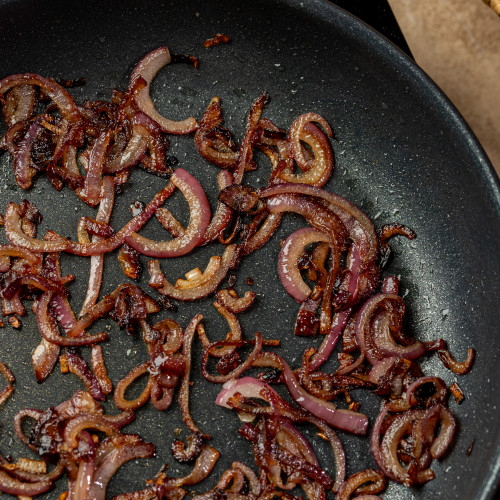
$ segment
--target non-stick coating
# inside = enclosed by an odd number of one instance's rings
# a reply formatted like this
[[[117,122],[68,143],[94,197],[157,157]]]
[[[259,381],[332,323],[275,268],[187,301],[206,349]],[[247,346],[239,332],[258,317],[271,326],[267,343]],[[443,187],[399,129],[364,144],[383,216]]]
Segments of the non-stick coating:
[[[286,129],[296,116],[311,110],[321,114],[333,125],[336,168],[328,189],[347,197],[373,218],[377,227],[396,221],[412,227],[419,235],[415,241],[394,240],[394,257],[386,272],[399,274],[407,306],[406,329],[420,339],[444,338],[457,358],[464,358],[468,346],[478,349],[473,373],[461,378],[444,369],[435,355],[424,362],[425,372],[440,375],[449,384],[457,380],[466,395],[463,404],[449,403],[460,424],[451,454],[433,464],[437,479],[414,491],[392,484],[384,498],[491,499],[498,479],[500,442],[499,425],[500,392],[498,388],[500,341],[499,334],[500,219],[498,182],[479,145],[453,107],[432,83],[405,55],[362,23],[330,4],[319,0],[187,1],[114,0],[73,2],[12,0],[0,3],[0,76],[29,71],[56,78],[86,78],[86,86],[72,91],[77,100],[109,98],[112,88],[125,89],[132,68],[146,52],[165,44],[174,52],[200,56],[199,69],[177,64],[162,71],[153,84],[152,94],[160,109],[175,118],[200,117],[213,95],[221,97],[227,126],[240,138],[249,105],[265,89],[273,97],[264,114]],[[303,222],[291,216],[271,242],[243,265],[237,287],[241,292],[251,288],[260,295],[256,307],[241,317],[247,338],[256,330],[282,341],[281,351],[295,368],[310,340],[292,338],[291,331],[298,306],[285,294],[277,278],[276,263],[280,240]],[[30,313],[19,331],[8,326],[0,330],[0,358],[11,367],[17,378],[15,395],[1,408],[0,450],[4,455],[25,456],[26,452],[14,436],[12,418],[23,407],[45,408],[67,398],[81,385],[73,375],[52,374],[43,384],[36,385],[30,364],[30,353],[40,339]],[[148,407],[138,412],[137,421],[127,429],[157,443],[157,457],[125,465],[109,487],[110,494],[138,489],[167,462],[172,476],[186,473],[191,467],[175,464],[169,450],[176,428],[184,429],[176,404],[163,414]],[[240,423],[234,414],[213,404],[219,387],[207,384],[194,375],[192,414],[199,427],[213,436],[212,444],[222,452],[221,460],[204,490],[213,486],[223,470],[235,459],[254,464],[248,443],[236,433]],[[44,214],[44,227],[75,238],[77,217],[94,212],[81,204],[69,190],[57,193],[40,177],[30,191],[21,193],[14,182],[10,157],[1,156],[0,186],[2,211],[8,201],[29,198]],[[115,382],[146,357],[140,339],[127,335],[112,324],[111,341],[103,346],[110,373]],[[134,200],[148,201],[164,182],[138,170],[132,177],[113,214],[112,225],[118,229],[130,216],[126,208]],[[170,153],[203,182],[214,202],[216,168],[197,157],[191,138],[172,138]],[[228,328],[207,301],[183,306],[172,316],[184,326],[197,311],[205,314],[208,335],[214,339],[223,338]],[[373,464],[367,439],[341,434],[348,458],[348,474]],[[86,286],[88,263],[84,258],[65,258],[64,271],[77,275],[70,292],[77,311]],[[206,248],[163,266],[171,281],[196,265],[203,267],[215,250]],[[107,258],[105,294],[123,280],[114,255]],[[202,42],[217,33],[229,34],[232,43],[207,50]],[[363,411],[375,416],[378,402],[374,396],[356,393]],[[270,166],[259,156],[260,170],[247,178],[254,186],[265,182]],[[332,473],[331,455],[319,444],[319,457]],[[245,284],[248,276],[254,277],[253,288]],[[152,225],[146,232],[153,235],[160,230]],[[465,453],[475,440],[470,457]],[[117,412],[110,403],[107,411]]]

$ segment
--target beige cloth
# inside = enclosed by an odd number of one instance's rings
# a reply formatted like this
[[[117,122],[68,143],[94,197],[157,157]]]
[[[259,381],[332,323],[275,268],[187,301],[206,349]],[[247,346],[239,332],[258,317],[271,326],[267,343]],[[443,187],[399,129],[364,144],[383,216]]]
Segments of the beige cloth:
[[[499,175],[500,175],[500,17],[481,0],[388,0],[391,7],[416,61],[439,86],[457,107],[477,136]]]

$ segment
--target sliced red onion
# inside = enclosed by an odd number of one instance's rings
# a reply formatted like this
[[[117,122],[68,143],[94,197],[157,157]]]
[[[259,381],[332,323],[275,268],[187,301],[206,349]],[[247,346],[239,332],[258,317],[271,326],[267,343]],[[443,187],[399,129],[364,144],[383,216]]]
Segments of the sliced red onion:
[[[226,336],[225,340],[232,341],[240,341],[243,336],[241,325],[236,315],[227,309],[227,308],[217,301],[215,301],[214,306],[217,310],[226,320],[230,329],[229,333]],[[234,352],[235,348],[234,346],[224,346],[220,348],[211,348],[210,355],[214,357],[222,358],[229,355]],[[205,349],[208,345],[204,345]]]
[[[180,223],[170,211],[170,210],[165,207],[160,207],[155,214],[156,218],[165,229],[175,238],[177,238],[183,235],[186,229]]]
[[[12,385],[7,384],[7,386],[3,388],[0,392],[0,405],[3,405],[14,391],[14,387],[10,386]]]
[[[362,435],[366,434],[368,423],[368,419],[366,415],[348,410],[341,409],[337,409],[335,405],[320,399],[306,392],[298,383],[292,371],[286,362],[281,358],[285,382],[290,393],[294,400],[302,407],[317,417],[336,428],[344,430],[356,434]]]
[[[44,241],[27,236],[22,229],[22,222],[19,213],[19,206],[12,202],[10,202],[7,206],[4,219],[5,227],[5,232],[10,242],[14,245],[27,248],[33,252],[45,252],[49,251],[54,252],[59,252],[65,250],[67,246],[66,240],[50,241]]]
[[[65,467],[62,460],[59,460],[54,468],[49,472],[39,472],[39,470],[46,470],[46,462],[32,461],[28,459],[23,460],[23,468],[19,467],[13,469],[9,468],[10,462],[0,456],[0,468],[6,469],[9,475],[19,480],[31,483],[47,481],[53,481],[61,476],[65,472]],[[33,466],[29,470],[25,470],[24,465]],[[18,459],[18,463],[21,462],[22,459]],[[28,464],[26,464],[25,460],[29,460]]]
[[[410,384],[406,392],[406,399],[411,406],[415,406],[419,404],[418,400],[415,396],[415,392],[421,387],[426,384],[433,384],[435,388],[435,392],[429,399],[426,403],[441,403],[445,400],[447,393],[447,387],[445,382],[441,378],[433,376],[425,376],[419,378]]]
[[[81,195],[86,202],[90,205],[95,206],[99,203],[102,189],[102,169],[106,153],[111,137],[111,132],[108,130],[102,132],[95,142],[91,151],[86,175]]]
[[[373,319],[373,340],[376,346],[379,348],[383,355],[396,356],[400,356],[409,359],[416,359],[425,353],[426,349],[425,344],[419,341],[417,341],[408,346],[404,346],[398,345],[391,334],[391,318],[381,312],[380,314]]]
[[[182,351],[185,361],[185,370],[182,379],[178,398],[184,422],[187,427],[191,432],[201,434],[205,439],[209,439],[210,435],[202,433],[195,423],[190,413],[189,409],[190,379],[192,359],[192,342],[199,324],[203,318],[202,314],[197,314],[189,323],[184,333],[183,352]]]
[[[472,348],[467,349],[467,353],[466,360],[462,362],[457,362],[448,350],[442,346],[438,349],[438,355],[443,364],[454,373],[461,375],[468,373],[472,367],[475,355],[475,350]]]
[[[34,121],[30,126],[23,139],[19,143],[16,148],[13,155],[13,163],[15,179],[19,186],[23,189],[28,189],[32,184],[32,180],[37,171],[32,165],[31,154],[33,146],[42,127],[40,123]]]
[[[6,244],[2,244],[0,247],[0,255],[7,257],[17,257],[23,259],[27,261],[33,265],[39,265],[42,261],[41,256],[26,249],[14,245]],[[3,272],[7,272],[9,267]]]
[[[79,460],[76,478],[70,480],[69,495],[69,499],[88,500],[89,490],[93,481],[95,466],[95,446],[91,436],[87,431],[82,431],[79,436],[80,441],[83,441],[88,450],[84,457]]]
[[[364,360],[364,356],[362,353],[356,360],[339,368],[335,373],[335,375],[346,375],[352,372],[358,368],[363,364]]]
[[[90,272],[86,296],[78,317],[82,317],[89,309],[95,305],[98,299],[102,282],[102,278],[104,261],[104,254],[91,256],[90,262]],[[114,204],[114,182],[113,177],[109,176],[103,177],[102,190],[100,197],[100,203],[96,219],[96,221],[108,224],[110,220],[112,211]],[[102,237],[94,235],[91,241],[103,241]]]
[[[53,485],[53,481],[45,481],[32,483],[28,482],[24,482],[14,478],[4,471],[0,469],[0,491],[11,495],[15,495],[25,497],[30,497],[42,494],[52,489]]]
[[[221,168],[233,170],[235,168],[238,157],[238,146],[233,142],[229,131],[221,127],[223,120],[220,102],[220,98],[216,96],[210,102],[200,122],[194,138],[196,148],[201,156],[213,164]]]
[[[392,421],[387,430],[382,440],[380,447],[380,454],[382,461],[378,464],[386,475],[395,481],[409,485],[414,484],[420,484],[432,478],[423,471],[418,471],[415,479],[410,478],[409,472],[403,466],[400,462],[397,451],[400,441],[406,434],[411,433],[412,427],[418,423],[422,418],[425,412],[424,410],[410,410],[396,416]]]
[[[378,493],[384,490],[387,485],[387,479],[380,470],[373,469],[366,469],[350,476],[342,485],[337,496],[337,500],[349,500],[352,494],[356,494],[356,498],[368,500],[374,498],[379,499],[380,497],[370,494],[364,494],[369,489],[370,493]],[[370,483],[366,486],[362,485],[366,483]],[[357,495],[357,493],[362,493],[361,495]]]
[[[51,309],[54,314],[56,319],[60,324],[64,331],[68,334],[75,323],[76,319],[72,309],[67,298],[57,294],[53,296],[50,305]],[[79,334],[83,333],[83,329],[77,333]],[[69,334],[68,337],[76,336]]]
[[[450,445],[454,435],[456,427],[456,421],[449,409],[442,404],[437,404],[432,406],[428,409],[421,422],[423,438],[428,441],[431,445],[430,451],[432,458],[439,458],[443,455]],[[440,428],[438,436],[434,438],[434,434],[438,421],[440,425]]]
[[[134,232],[125,237],[126,242],[142,254],[157,258],[173,257],[184,255],[189,252],[202,241],[210,221],[210,207],[205,193],[201,185],[193,176],[183,169],[179,168],[172,175],[171,180],[181,191],[185,197],[189,205],[190,211],[190,222],[183,235],[173,240],[167,240],[160,242],[153,241],[141,236]]]
[[[388,276],[384,278],[382,285],[382,293],[398,295],[399,293],[399,280],[397,277],[393,276]]]
[[[356,324],[356,338],[358,346],[371,364],[374,365],[381,359],[386,356],[395,356],[404,357],[408,359],[416,359],[425,353],[425,347],[423,343],[418,341],[411,345],[407,346],[397,345],[394,340],[390,332],[388,314],[376,316],[381,311],[385,311],[385,306],[394,305],[393,313],[401,316],[404,312],[404,302],[398,295],[388,294],[377,294],[366,301],[358,312]]]
[[[150,375],[146,385],[140,395],[135,400],[127,400],[125,397],[125,393],[127,389],[134,381],[148,373],[150,363],[149,361],[141,364],[134,368],[122,379],[116,385],[113,397],[116,405],[121,411],[130,410],[135,410],[145,404],[150,398],[153,381],[152,377]]]
[[[35,88],[31,85],[21,85],[13,87],[4,97],[5,103],[2,109],[7,126],[10,127],[15,124],[31,118],[36,101],[36,93]]]
[[[233,265],[238,255],[238,248],[236,244],[226,246],[222,256],[219,267],[208,282],[204,283],[201,287],[195,288],[188,288],[180,289],[170,283],[165,279],[163,285],[157,290],[160,294],[183,301],[192,301],[197,300],[214,292],[225,277],[230,269]]]
[[[329,357],[333,351],[347,323],[351,314],[351,310],[350,308],[335,314],[328,334],[323,341],[319,349],[310,362],[310,371],[313,372],[317,370]]]
[[[333,133],[331,128],[327,121],[321,116],[315,113],[305,113],[294,120],[289,130],[288,135],[289,146],[293,156],[299,167],[303,172],[307,172],[310,168],[310,161],[305,157],[302,145],[301,144],[301,134],[303,133],[304,127],[315,122],[321,125],[327,133],[329,137],[333,137]]]
[[[0,81],[0,96],[15,86],[24,85],[30,85],[39,86],[43,91],[58,107],[62,115],[70,121],[78,120],[82,117],[71,95],[60,85],[53,80],[44,78],[35,74],[28,73],[24,74],[17,74],[9,76]]]
[[[234,314],[240,313],[248,309],[253,303],[256,297],[256,293],[252,291],[246,291],[242,297],[238,297],[236,293],[233,289],[224,289],[217,292],[216,291],[217,301],[225,307],[229,311]]]
[[[201,361],[201,369],[203,377],[207,380],[213,383],[223,383],[231,379],[238,377],[248,369],[257,358],[263,345],[262,336],[259,332],[255,332],[255,346],[252,352],[248,356],[246,360],[240,364],[234,369],[228,373],[223,375],[212,375],[208,373],[207,368],[208,357],[213,349],[216,349],[220,346],[240,346],[247,342],[245,341],[220,341],[209,344],[204,350]]]
[[[53,232],[49,233],[52,237],[50,241],[44,241],[27,236],[22,230],[21,219],[19,212],[19,206],[14,203],[8,204],[4,220],[5,224],[5,230],[7,237],[11,243],[29,249],[34,252],[56,252],[65,251],[72,254],[87,256],[95,255],[105,253],[115,249],[121,245],[124,241],[126,236],[137,231],[153,216],[156,211],[175,190],[175,185],[170,183],[164,188],[158,192],[141,213],[137,215],[126,224],[119,232],[112,236],[101,241],[97,241],[86,244],[75,242],[62,237]]]
[[[327,336],[322,343],[319,349],[310,362],[310,371],[314,372],[327,360],[335,347],[351,315],[352,309],[348,308],[335,314]],[[358,251],[356,245],[352,245],[350,251],[348,268],[351,274],[350,280],[347,289],[348,296],[355,297],[356,293],[361,263],[360,253]],[[341,374],[342,370],[338,372]]]
[[[267,215],[259,228],[247,238],[245,238],[242,244],[242,255],[247,255],[262,248],[265,245],[280,226],[283,215],[282,213],[276,213]]]
[[[220,201],[219,201],[215,212],[202,240],[201,245],[205,245],[214,240],[221,234],[229,223],[231,219],[233,211],[230,207]],[[226,170],[222,170],[218,173],[217,178],[219,192],[225,188],[233,184],[233,177],[231,173]]]
[[[150,135],[149,131],[141,125],[141,120],[145,115],[142,113],[138,112],[134,114],[132,129],[132,134],[124,149],[120,154],[113,158],[107,158],[103,167],[103,172],[107,174],[119,172],[127,169],[137,164],[145,153],[148,145],[148,139]]]
[[[297,336],[314,336],[317,332],[319,324],[319,319],[317,312],[318,307],[322,300],[321,294],[315,294],[314,292],[300,305],[295,322],[294,333]]]
[[[289,419],[285,418],[280,418],[280,427],[278,430],[276,437],[278,443],[284,447],[292,445],[308,463],[310,463],[315,466],[319,466],[319,462],[313,449],[309,442],[297,428],[293,425]]]
[[[102,353],[102,349],[100,345],[93,345],[91,353],[91,363],[92,369],[100,385],[102,390],[105,394],[109,394],[113,391],[113,387],[111,381],[108,376],[107,371]]]
[[[100,342],[108,338],[108,334],[104,332],[94,335],[80,335],[77,337],[65,337],[61,336],[56,322],[49,312],[49,305],[54,294],[50,292],[45,292],[38,301],[37,312],[37,324],[41,334],[49,342],[64,346],[74,346],[89,345],[93,343]]]
[[[322,200],[340,219],[349,232],[349,236],[356,245],[363,261],[363,270],[372,265],[376,261],[378,254],[378,239],[375,230],[371,221],[359,208],[345,199],[329,191],[305,184],[289,183],[283,183],[261,189],[258,193],[260,197],[268,197],[280,194],[292,193],[306,195]]]
[[[328,243],[329,239],[327,235],[315,229],[306,227],[298,230],[293,233],[286,239],[281,248],[278,259],[278,272],[283,285],[288,293],[299,303],[304,302],[311,293],[311,289],[303,280],[297,263],[299,258],[303,255],[306,246],[314,242],[324,242]]]
[[[316,229],[328,235],[332,258],[332,273],[338,271],[340,262],[341,252],[345,249],[347,233],[343,224],[336,214],[324,206],[318,201],[310,197],[292,194],[281,194],[267,198],[267,208],[271,214],[287,212],[293,212],[301,215]],[[331,275],[332,282],[335,278]]]
[[[107,434],[112,435],[117,432],[118,426],[109,421],[104,415],[94,414],[88,414],[82,413],[71,419],[66,425],[64,432],[64,438],[65,442],[69,448],[69,450],[74,450],[78,445],[78,436],[81,431],[85,429],[91,429],[98,430]]]
[[[233,408],[226,402],[237,393],[239,393],[246,398],[257,398],[267,400],[262,394],[261,390],[265,387],[274,394],[279,397],[278,393],[269,385],[255,378],[247,376],[237,379],[232,379],[223,384],[223,388],[217,397],[216,404],[228,408]]]
[[[32,351],[32,364],[37,382],[42,382],[52,371],[59,358],[60,350],[60,346],[48,341],[44,338],[42,338],[41,343]]]
[[[288,142],[294,159],[299,167],[304,173],[297,175],[291,171],[285,170],[279,173],[277,176],[285,182],[292,182],[308,184],[318,187],[324,186],[330,177],[333,169],[334,161],[333,152],[329,141],[326,135],[312,122],[317,121],[324,127],[330,137],[332,137],[332,133],[331,129],[325,120],[318,115],[312,113],[308,113],[296,119],[289,130],[288,137]],[[313,159],[309,160],[305,158],[302,141],[307,143],[311,147],[314,157]]]
[[[146,55],[137,65],[132,73],[129,86],[133,86],[138,78],[141,77],[146,81],[146,86],[138,92],[135,97],[135,101],[140,110],[154,120],[161,127],[164,132],[175,134],[187,134],[193,132],[197,127],[197,123],[193,116],[181,121],[176,121],[166,118],[157,111],[150,97],[150,87],[152,81],[160,69],[171,62],[171,56],[168,47],[160,47]]]
[[[166,280],[164,275],[161,269],[160,261],[156,259],[148,260],[148,271],[150,276],[149,283],[148,281],[149,286],[156,289],[161,288],[165,284]]]
[[[98,381],[93,373],[88,366],[85,360],[78,351],[78,348],[68,347],[66,349],[66,358],[68,362],[68,366],[70,371],[79,377],[84,384],[87,390],[96,401],[105,401],[106,397]]]
[[[263,112],[264,107],[267,103],[269,99],[269,95],[265,92],[253,102],[247,119],[243,141],[242,141],[234,174],[234,184],[240,185],[245,171],[253,161],[253,153],[252,148],[260,130],[259,129],[259,121]]]
[[[7,316],[13,314],[20,316],[24,316],[26,313],[25,309],[21,301],[19,294],[19,291],[8,299],[2,297],[2,315]]]
[[[213,469],[220,455],[216,449],[206,444],[203,448],[201,453],[197,459],[193,468],[190,474],[182,478],[171,480],[171,487],[179,487],[187,484],[187,486],[197,484],[207,477]]]
[[[379,384],[382,378],[386,376],[388,372],[401,358],[397,356],[389,356],[383,358],[375,363],[371,369],[368,376],[370,382],[377,384]]]
[[[138,436],[130,435],[126,435],[116,438],[117,442],[113,449],[102,458],[94,473],[93,481],[89,491],[89,500],[105,500],[107,486],[112,477],[121,466],[128,461],[140,458],[151,458],[154,454],[154,445],[150,443],[144,443]]]

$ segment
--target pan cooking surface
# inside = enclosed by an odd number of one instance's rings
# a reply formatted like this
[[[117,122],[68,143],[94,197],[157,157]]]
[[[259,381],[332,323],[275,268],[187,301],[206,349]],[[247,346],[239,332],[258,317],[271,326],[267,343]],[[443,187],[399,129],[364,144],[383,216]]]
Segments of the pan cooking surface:
[[[450,454],[432,464],[437,478],[418,490],[392,484],[383,498],[492,498],[498,478],[500,437],[498,429],[500,397],[497,387],[500,346],[499,326],[500,224],[498,183],[481,149],[456,111],[421,71],[395,47],[349,15],[326,2],[266,1],[155,2],[126,0],[71,2],[0,1],[0,77],[28,71],[60,79],[86,78],[86,86],[71,91],[79,103],[86,99],[109,99],[112,88],[125,89],[133,66],[149,51],[165,44],[174,52],[199,56],[199,69],[177,64],[162,70],[152,85],[152,96],[159,109],[173,118],[200,117],[213,95],[221,97],[226,126],[240,139],[243,133],[245,116],[253,100],[265,89],[272,97],[263,114],[285,129],[296,117],[310,110],[325,116],[334,129],[335,172],[327,188],[353,201],[373,219],[377,227],[390,222],[404,223],[418,232],[416,241],[393,240],[394,256],[386,272],[399,275],[407,304],[406,329],[422,341],[443,337],[456,357],[463,360],[467,347],[475,347],[478,355],[471,374],[459,378],[443,368],[435,355],[424,362],[424,372],[440,375],[449,384],[457,380],[467,399],[461,404],[449,403],[460,425]],[[31,350],[40,342],[32,314],[27,315],[20,331],[8,326],[0,330],[0,358],[10,366],[16,377],[15,393],[0,410],[0,452],[17,458],[28,454],[14,434],[12,420],[18,409],[29,407],[44,409],[65,399],[82,386],[76,377],[55,372],[42,384],[36,385],[31,366]],[[249,257],[240,270],[237,290],[246,291],[246,278],[251,276],[259,298],[255,307],[241,318],[247,339],[257,330],[282,342],[280,352],[296,367],[310,339],[291,339],[297,305],[282,289],[275,270],[280,241],[303,222],[290,216],[275,237],[261,251]],[[157,457],[126,464],[109,484],[109,495],[138,489],[167,462],[170,476],[184,475],[191,467],[178,465],[169,452],[177,428],[184,429],[177,404],[162,414],[148,406],[138,411],[137,420],[126,429],[156,443]],[[205,383],[195,369],[191,413],[201,429],[213,435],[212,444],[221,451],[221,459],[207,483],[195,489],[208,491],[234,459],[254,466],[249,445],[236,433],[240,423],[234,414],[213,404],[220,387]],[[94,213],[67,190],[57,193],[39,177],[30,191],[21,193],[14,181],[10,158],[4,153],[0,158],[1,211],[9,201],[32,200],[44,215],[42,230],[52,228],[75,239],[77,218]],[[127,335],[111,324],[111,340],[102,347],[111,377],[115,382],[146,358],[140,339]],[[212,203],[216,202],[215,168],[197,156],[191,137],[172,137],[170,153],[205,185]],[[114,211],[111,223],[117,229],[129,219],[128,205],[137,199],[147,202],[165,182],[139,170],[133,174]],[[202,312],[209,337],[214,339],[224,338],[227,328],[208,300],[183,306],[170,315],[185,327],[194,313]],[[348,474],[373,465],[367,439],[340,433],[347,453]],[[79,310],[87,284],[88,262],[81,257],[63,258],[64,270],[78,277],[70,291],[75,310]],[[204,267],[215,249],[203,248],[164,267],[168,279],[173,280],[195,266]],[[115,256],[107,256],[104,294],[123,281]],[[245,181],[256,186],[263,183],[270,170],[264,159],[257,157],[261,167]],[[220,32],[230,35],[232,43],[205,50],[202,42]],[[376,415],[379,401],[369,394],[355,394],[370,417]],[[319,446],[320,461],[332,472],[328,450]],[[174,200],[177,213],[186,212],[181,198]],[[144,233],[159,236],[157,227],[150,224]],[[64,486],[47,495],[55,499]],[[109,412],[116,413],[111,403],[105,404]],[[470,457],[465,453],[475,439]]]

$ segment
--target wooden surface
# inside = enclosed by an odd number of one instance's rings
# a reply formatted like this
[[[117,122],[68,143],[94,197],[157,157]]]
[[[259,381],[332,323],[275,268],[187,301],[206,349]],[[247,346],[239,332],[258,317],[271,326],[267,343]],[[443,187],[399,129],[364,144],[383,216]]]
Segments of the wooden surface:
[[[490,7],[480,0],[392,0],[388,0],[391,7],[416,61],[441,88],[457,107],[473,130],[487,153],[498,174],[500,174],[500,18]]]

